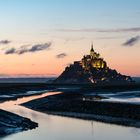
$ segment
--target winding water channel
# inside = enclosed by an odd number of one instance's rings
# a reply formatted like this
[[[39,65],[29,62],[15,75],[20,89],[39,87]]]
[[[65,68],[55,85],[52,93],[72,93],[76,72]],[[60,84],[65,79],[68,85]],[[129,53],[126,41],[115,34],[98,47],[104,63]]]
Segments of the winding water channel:
[[[72,118],[67,117],[55,116],[42,113],[29,109],[19,105],[19,104],[35,99],[43,97],[54,94],[58,94],[61,92],[48,92],[41,95],[34,95],[29,97],[19,98],[18,100],[12,101],[8,101],[0,104],[0,108],[17,114],[31,119],[39,124],[39,127],[33,130],[30,130],[14,134],[1,138],[0,139],[1,140],[136,140],[140,139],[140,129],[131,127],[127,127],[98,122]]]

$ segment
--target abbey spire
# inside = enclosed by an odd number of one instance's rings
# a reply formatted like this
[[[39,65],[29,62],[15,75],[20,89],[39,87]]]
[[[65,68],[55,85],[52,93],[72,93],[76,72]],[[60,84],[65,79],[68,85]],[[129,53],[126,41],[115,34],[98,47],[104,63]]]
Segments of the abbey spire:
[[[91,47],[91,51],[94,51],[93,47],[93,43],[92,41]]]
[[[91,45],[90,56],[93,57],[94,57],[94,54],[93,43]]]

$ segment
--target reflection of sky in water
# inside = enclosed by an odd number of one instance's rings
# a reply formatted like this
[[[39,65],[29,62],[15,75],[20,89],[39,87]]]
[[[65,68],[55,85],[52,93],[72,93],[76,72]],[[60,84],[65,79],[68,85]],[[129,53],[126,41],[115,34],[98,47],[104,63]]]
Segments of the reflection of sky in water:
[[[116,102],[126,102],[131,103],[140,104],[140,91],[139,90],[137,91],[128,91],[120,92],[105,94],[100,94],[103,95],[103,96],[108,98],[109,99],[104,99],[101,101],[109,101],[113,102],[111,101]]]
[[[140,98],[130,98],[126,99],[114,98],[108,98],[110,99],[105,99],[101,100],[104,101],[117,102],[121,102],[135,104],[140,104]]]
[[[15,134],[2,138],[0,139],[3,140],[119,140],[138,140],[140,137],[140,129],[130,127],[126,127],[115,125],[108,124],[94,121],[90,121],[79,119],[64,117],[49,115],[34,111],[21,106],[15,105],[13,104],[17,104],[25,101],[25,97],[20,100],[14,101],[13,100],[11,105],[6,107],[5,108],[10,111],[29,118],[39,123],[39,127],[33,130],[31,130]],[[31,99],[31,97],[26,97],[26,101]],[[45,96],[46,94],[42,95]]]

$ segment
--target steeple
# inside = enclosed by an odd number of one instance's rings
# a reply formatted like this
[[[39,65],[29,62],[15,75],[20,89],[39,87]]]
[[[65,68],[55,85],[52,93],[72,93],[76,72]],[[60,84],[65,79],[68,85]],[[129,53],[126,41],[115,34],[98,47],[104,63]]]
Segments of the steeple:
[[[93,42],[92,41],[91,48],[91,52],[94,52],[93,46]]]
[[[91,58],[94,58],[95,54],[93,47],[93,43],[92,42],[91,47],[90,54]]]

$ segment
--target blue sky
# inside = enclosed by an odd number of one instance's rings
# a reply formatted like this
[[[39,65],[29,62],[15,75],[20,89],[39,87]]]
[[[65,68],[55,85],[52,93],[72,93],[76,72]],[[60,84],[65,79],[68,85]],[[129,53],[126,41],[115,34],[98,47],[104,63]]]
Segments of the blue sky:
[[[30,27],[33,25],[41,30],[41,28],[51,28],[49,27],[56,28],[62,27],[65,28],[100,28],[114,28],[135,27],[139,26],[140,20],[139,16],[140,14],[140,1],[138,0],[21,0],[1,0],[0,3],[0,16],[2,20],[0,24],[3,28],[4,27],[10,28],[10,22],[14,27],[14,24],[22,30],[23,29],[27,27],[26,26]],[[22,26],[22,28],[19,27]]]

